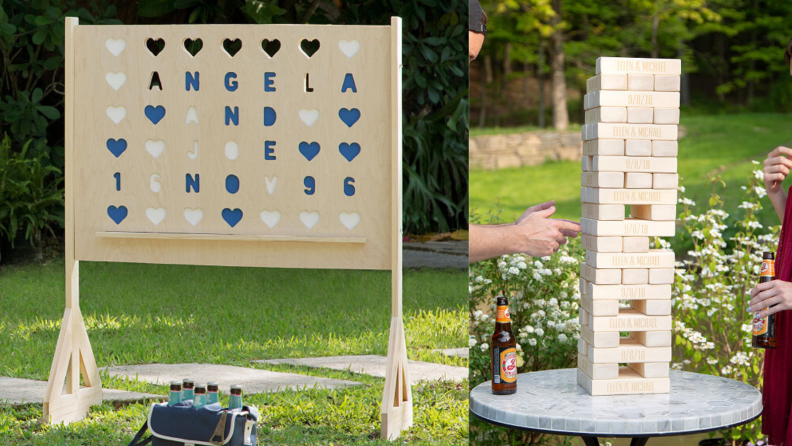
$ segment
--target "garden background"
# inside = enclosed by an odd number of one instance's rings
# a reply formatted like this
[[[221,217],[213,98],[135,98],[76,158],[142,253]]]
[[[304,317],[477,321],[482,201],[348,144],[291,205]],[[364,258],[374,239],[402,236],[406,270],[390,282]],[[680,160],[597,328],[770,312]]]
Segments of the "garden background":
[[[677,254],[677,276],[674,288],[674,368],[729,377],[761,388],[762,351],[750,348],[750,316],[745,310],[749,291],[757,282],[762,250],[775,251],[780,220],[765,195],[760,163],[775,146],[792,144],[792,81],[783,54],[791,35],[786,26],[792,19],[792,3],[774,0],[482,0],[490,24],[481,54],[471,65],[471,138],[494,137],[506,141],[528,140],[531,135],[554,135],[552,141],[579,141],[586,78],[593,77],[598,56],[681,58],[683,70],[679,170],[681,187],[676,237],[655,241],[655,247],[672,246]],[[492,331],[491,295],[501,292],[512,294],[513,326],[520,348],[520,372],[576,366],[576,353],[579,263],[585,258],[577,239],[551,258],[539,259],[511,256],[473,265],[469,277],[471,336],[471,387],[488,379],[484,364],[490,360],[485,339]],[[567,160],[550,159],[541,163],[490,170],[497,164],[470,169],[471,222],[511,222],[530,205],[556,199],[557,217],[580,220],[580,164],[578,151]],[[471,419],[471,442],[477,445],[571,443],[571,439],[509,432]],[[761,439],[758,421],[745,427],[716,434],[734,444]],[[699,437],[670,442],[694,446]]]
[[[382,0],[145,0],[132,2],[108,0],[0,0],[0,304],[0,376],[47,380],[63,313],[63,111],[64,17],[78,16],[81,25],[223,23],[283,23],[387,25],[394,14],[404,18],[404,222],[407,235],[454,231],[467,227],[467,171],[468,73],[465,59],[467,7],[461,0],[386,1]],[[380,404],[384,379],[346,372],[290,366],[252,365],[250,360],[331,355],[386,354],[390,318],[390,272],[291,270],[86,263],[82,264],[82,308],[98,365],[209,362],[352,380],[364,384],[353,388],[333,390],[310,389],[252,396],[248,401],[261,409],[260,444],[385,444],[379,436]],[[433,350],[464,346],[467,326],[463,271],[459,270],[407,270],[404,279],[404,306],[409,358],[464,367],[467,359],[441,355]],[[107,404],[93,408],[88,419],[63,428],[39,424],[41,405],[0,406],[0,443],[7,445],[126,445],[145,418],[146,405],[137,404],[119,407]],[[467,382],[431,381],[413,388],[416,425],[399,440],[412,444],[467,444]],[[102,376],[104,387],[167,395],[167,388]],[[291,318],[283,318],[284,301],[289,303]]]

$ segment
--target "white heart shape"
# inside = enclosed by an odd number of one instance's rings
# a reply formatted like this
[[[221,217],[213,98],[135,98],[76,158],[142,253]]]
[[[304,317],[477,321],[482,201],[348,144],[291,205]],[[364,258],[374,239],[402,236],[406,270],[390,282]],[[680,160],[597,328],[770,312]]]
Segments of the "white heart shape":
[[[164,152],[165,148],[165,142],[162,140],[147,140],[145,143],[145,148],[152,156],[152,157],[156,159],[158,157]]]
[[[351,230],[359,224],[360,220],[360,216],[357,212],[350,213],[342,212],[339,216],[341,223],[349,230]]]
[[[356,40],[348,41],[342,39],[339,43],[339,47],[342,52],[349,58],[353,57],[360,49],[360,42]]]
[[[299,112],[299,116],[302,121],[309,127],[313,125],[317,121],[319,117],[319,111],[316,109],[301,109]]]
[[[280,221],[281,215],[279,211],[271,211],[263,210],[260,215],[262,221],[270,228],[272,228]]]
[[[239,152],[239,147],[237,143],[232,141],[226,143],[225,148],[225,153],[226,157],[230,160],[236,160],[238,156]]]
[[[312,229],[318,222],[320,218],[319,212],[314,211],[310,212],[306,211],[302,211],[299,216],[301,221],[308,229]]]
[[[166,210],[163,208],[156,208],[158,209],[150,208],[146,208],[146,215],[151,222],[155,225],[157,225],[165,219],[166,215]]]
[[[150,180],[150,187],[153,193],[159,193],[161,190],[160,175],[155,173],[151,175]]]
[[[271,195],[274,193],[277,181],[277,177],[273,177],[271,180],[270,177],[265,177],[265,181],[267,190],[269,195]]]
[[[196,226],[202,220],[203,216],[203,211],[200,209],[184,208],[184,217],[191,225]]]
[[[106,40],[106,46],[109,51],[116,57],[121,54],[125,48],[125,39],[112,39],[110,38]]]
[[[126,115],[126,111],[125,107],[121,106],[115,107],[109,106],[106,111],[109,118],[116,124],[120,123],[124,119]]]
[[[122,72],[108,72],[106,75],[106,79],[109,85],[117,91],[124,85],[127,79],[126,74]]]

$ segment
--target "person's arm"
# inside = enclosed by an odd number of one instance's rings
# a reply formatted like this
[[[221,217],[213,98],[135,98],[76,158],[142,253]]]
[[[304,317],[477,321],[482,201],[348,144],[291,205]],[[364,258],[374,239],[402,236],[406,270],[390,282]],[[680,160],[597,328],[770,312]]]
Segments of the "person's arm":
[[[509,224],[490,226],[471,225],[469,237],[469,262],[471,263],[507,254],[522,253],[535,257],[549,256],[558,250],[560,246],[567,242],[567,237],[576,237],[580,230],[579,223],[563,220],[550,218],[556,210],[552,201],[528,209],[516,222]]]
[[[768,154],[767,158],[764,162],[763,173],[763,179],[768,197],[782,222],[784,218],[787,195],[782,186],[782,183],[792,168],[792,161],[786,157],[792,155],[792,149],[783,146],[779,146]]]

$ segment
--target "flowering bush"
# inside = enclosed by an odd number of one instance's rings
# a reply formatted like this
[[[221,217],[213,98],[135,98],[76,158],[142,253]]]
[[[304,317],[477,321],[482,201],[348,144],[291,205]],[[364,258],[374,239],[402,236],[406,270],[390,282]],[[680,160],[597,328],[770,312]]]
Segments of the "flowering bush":
[[[776,252],[780,226],[764,227],[756,218],[766,192],[762,185],[762,170],[755,170],[749,180],[744,201],[738,207],[741,218],[735,218],[724,210],[724,202],[716,191],[727,185],[718,178],[711,178],[711,194],[707,207],[697,213],[699,207],[682,193],[680,219],[674,245],[693,246],[688,252],[677,252],[676,276],[673,291],[674,344],[672,368],[727,377],[748,383],[761,389],[763,352],[751,347],[751,314],[746,311],[751,289],[757,284],[763,251]],[[555,255],[535,260],[523,255],[511,255],[473,264],[469,270],[470,317],[470,382],[473,387],[491,378],[489,343],[494,330],[494,297],[500,294],[509,296],[513,331],[517,339],[519,373],[576,366],[579,296],[578,286],[579,266],[586,257],[578,239],[573,239]],[[540,444],[545,438],[493,427],[473,421],[470,440],[476,444],[489,444],[485,439],[513,444]],[[735,443],[760,438],[759,422],[720,432]],[[654,238],[652,247],[668,249],[672,245],[666,239]],[[724,240],[723,232],[730,226],[738,230],[734,236]],[[499,223],[496,215],[489,223]]]
[[[677,273],[673,290],[675,334],[673,368],[721,376],[745,382],[761,389],[762,379],[763,351],[751,347],[752,316],[747,310],[751,290],[757,283],[764,250],[775,253],[777,246],[780,226],[764,227],[755,216],[762,207],[761,198],[767,194],[762,185],[762,170],[754,170],[745,189],[747,195],[738,208],[745,211],[740,219],[732,219],[723,209],[724,202],[717,192],[718,185],[727,186],[718,178],[711,178],[712,191],[707,207],[699,214],[693,212],[698,208],[691,199],[681,198],[682,210],[680,218],[685,229],[681,236],[690,236],[694,248],[687,252],[684,260],[677,263]],[[722,433],[733,441],[755,439],[762,436],[759,431],[760,423],[754,422]],[[737,228],[737,234],[725,241],[723,231],[730,226]],[[663,245],[665,241],[656,239],[656,243]]]

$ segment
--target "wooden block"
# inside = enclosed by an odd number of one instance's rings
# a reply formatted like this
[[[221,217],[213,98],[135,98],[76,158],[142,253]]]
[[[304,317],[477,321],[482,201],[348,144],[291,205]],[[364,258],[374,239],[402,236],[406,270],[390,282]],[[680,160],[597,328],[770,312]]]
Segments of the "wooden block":
[[[661,394],[670,392],[670,378],[644,378],[633,370],[626,367],[619,367],[619,379],[601,380],[594,380],[579,369],[577,368],[578,384],[586,390],[591,396],[622,395],[645,394]]]
[[[680,110],[677,108],[656,108],[654,110],[653,123],[660,125],[678,125],[680,122]]]
[[[673,284],[675,276],[675,271],[672,267],[667,269],[654,269],[650,270],[649,277],[649,284]]]
[[[578,354],[583,356],[587,355],[588,349],[588,345],[584,339],[580,338],[578,340]]]
[[[585,203],[606,204],[676,204],[677,200],[677,190],[631,189],[615,189],[593,188],[582,187],[581,201]]]
[[[678,154],[678,141],[656,141],[652,140],[652,156],[657,157],[676,157]]]
[[[625,173],[619,172],[610,172],[588,171],[586,172],[582,172],[581,179],[581,185],[586,187],[601,188],[625,188]],[[649,188],[651,188],[652,180],[652,174],[647,173],[649,182]]]
[[[680,94],[676,92],[648,92],[626,91],[599,91],[588,94],[588,106],[587,110],[599,107],[624,107],[679,108],[680,104]]]
[[[641,313],[631,309],[621,310],[618,316],[614,317],[595,317],[588,314],[588,326],[595,332],[617,332],[626,331],[630,332],[651,331],[668,331],[672,329],[672,321],[671,316],[647,316]]]
[[[618,364],[596,364],[592,363],[583,355],[578,355],[578,368],[584,372],[588,376],[594,379],[618,379],[619,368]]]
[[[635,91],[654,91],[654,74],[628,74],[628,90]]]
[[[591,93],[584,95],[583,100],[584,110],[587,110],[591,108],[589,105],[590,101],[590,97]]]
[[[587,203],[582,203],[582,217],[596,220],[617,221],[624,220],[625,216],[625,205],[603,205]]]
[[[653,174],[652,189],[678,189],[679,182],[679,178],[678,174]]]
[[[667,140],[676,141],[678,138],[678,126],[674,125],[636,124],[596,123],[598,124],[589,124],[585,136],[585,140],[598,139],[632,139],[655,140]]]
[[[584,249],[596,252],[622,252],[623,248],[623,244],[622,237],[615,236],[613,237],[600,237],[587,234],[581,234],[581,243]]]
[[[640,375],[645,378],[665,378],[669,377],[669,373],[670,367],[668,362],[658,362],[656,363],[631,363],[626,365],[628,367]]]
[[[580,308],[582,308],[590,314],[597,316],[618,316],[620,305],[618,300],[597,300],[595,301],[585,296],[581,296],[580,303]]]
[[[599,285],[586,281],[584,285],[586,286],[586,295],[593,300],[603,299],[610,300],[629,300],[631,301],[643,299],[650,299],[657,300],[662,299],[671,300],[672,290],[670,284],[658,285]]]
[[[587,93],[589,93],[601,90],[627,90],[628,82],[626,74],[607,74],[603,75],[598,75],[591,78],[587,79]]]
[[[681,84],[681,75],[661,75],[657,74],[659,75],[655,75],[654,84],[654,91],[660,91],[679,92]]]
[[[582,171],[591,171],[592,169],[592,156],[583,156],[582,159]]]
[[[681,75],[681,59],[660,59],[638,58],[606,57],[599,57],[596,62],[596,70],[595,74],[643,74],[666,75]]]
[[[647,347],[628,337],[620,339],[620,345],[616,348],[596,348],[587,344],[588,352],[586,356],[589,361],[595,364],[610,363],[630,363],[653,362],[671,362],[671,347]]]
[[[605,171],[636,172],[661,173],[677,173],[677,158],[673,157],[641,157],[619,156],[592,156],[590,160],[590,170]],[[652,140],[653,149],[657,142]]]
[[[634,285],[637,284],[648,284],[648,269],[622,269],[622,274],[621,283],[624,284]]]
[[[625,155],[630,156],[651,156],[651,152],[652,142],[648,140],[626,140],[625,143]]]
[[[585,124],[594,124],[602,122],[607,123],[624,123],[628,122],[627,117],[627,107],[599,107],[591,109],[585,111]],[[647,122],[652,124],[652,121]]]
[[[589,318],[588,319],[588,314],[585,310],[581,309],[579,311],[579,320],[581,327],[581,329],[588,326]]]
[[[676,219],[676,205],[631,205],[631,216],[634,218],[643,220],[664,221],[672,221]]]
[[[581,338],[585,340],[588,344],[598,348],[614,348],[618,347],[620,340],[620,334],[617,332],[594,332],[587,326],[581,326],[580,332],[581,334]],[[588,323],[588,316],[586,316],[586,323]]]
[[[646,253],[603,253],[591,251],[586,251],[586,263],[596,268],[644,269],[647,268],[673,268],[675,260],[673,250],[653,249]]]
[[[579,292],[581,296],[586,296],[588,291],[588,284],[589,282],[581,277],[579,280]]]
[[[675,229],[675,221],[651,221],[635,219],[626,219],[622,221],[600,221],[587,218],[581,218],[580,224],[583,233],[598,236],[637,236],[660,237],[669,237],[674,235]]]
[[[648,237],[623,237],[623,247],[622,252],[629,253],[645,253],[649,252],[650,238]]]
[[[672,347],[672,331],[643,331],[641,332],[631,332],[630,335],[637,342],[648,347]]]
[[[666,299],[664,300],[636,300],[630,302],[630,307],[648,316],[663,316],[671,314],[671,300]]]
[[[585,122],[584,125],[581,126],[581,137],[582,141],[585,141],[589,139],[587,136],[588,126]]]
[[[628,172],[622,175],[625,175],[623,183],[625,188],[632,189],[651,189],[653,182],[653,174],[649,173]],[[605,173],[610,173],[608,172],[602,172]]]
[[[625,144],[624,140],[612,139],[593,139],[584,141],[583,146],[583,155],[588,156],[598,155],[609,156],[621,156],[625,155]]]
[[[653,108],[637,107],[627,107],[626,121],[627,123],[636,124],[654,124],[654,117]]]
[[[621,270],[609,269],[597,269],[585,264],[581,266],[581,276],[588,281],[597,284],[620,284],[622,279]]]

